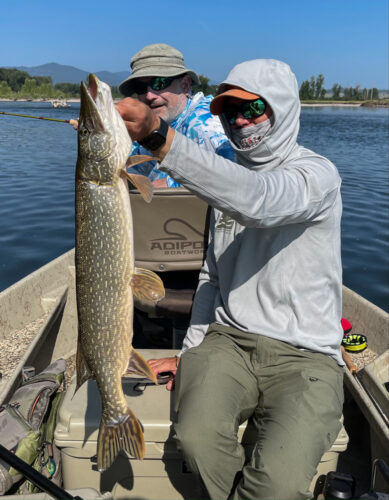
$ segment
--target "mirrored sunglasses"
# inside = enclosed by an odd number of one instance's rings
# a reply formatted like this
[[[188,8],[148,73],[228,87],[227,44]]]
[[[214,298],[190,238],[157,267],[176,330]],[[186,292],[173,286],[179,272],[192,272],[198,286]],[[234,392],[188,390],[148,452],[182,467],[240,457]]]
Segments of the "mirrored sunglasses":
[[[251,119],[259,117],[265,113],[266,107],[266,102],[260,98],[252,101],[242,101],[237,104],[227,102],[224,113],[230,124],[235,124],[237,116],[240,112],[245,119]]]
[[[136,80],[132,84],[134,92],[139,95],[147,93],[149,87],[155,91],[160,91],[165,89],[170,86],[173,81],[180,76],[175,76],[173,77],[152,77],[149,81],[145,82]]]

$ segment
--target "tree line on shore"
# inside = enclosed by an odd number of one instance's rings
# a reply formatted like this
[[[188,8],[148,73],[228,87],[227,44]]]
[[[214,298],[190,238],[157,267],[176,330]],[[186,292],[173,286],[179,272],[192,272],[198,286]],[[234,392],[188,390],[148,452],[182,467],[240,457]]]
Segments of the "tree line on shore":
[[[307,80],[302,83],[299,90],[300,100],[308,101],[329,99],[332,100],[375,100],[379,99],[379,92],[377,88],[365,89],[367,88],[361,89],[359,85],[355,87],[347,87],[343,88],[340,84],[336,83],[333,85],[331,91],[325,90],[324,85],[325,77],[321,74],[316,77],[312,76],[309,81]],[[193,85],[193,91],[196,92],[201,91],[206,95],[211,94],[216,96],[217,85],[209,85],[209,78],[199,74],[200,85]],[[327,93],[331,94],[330,97],[326,97]]]
[[[58,83],[53,85],[51,77],[47,76],[38,76],[32,77],[27,72],[18,70],[13,68],[0,68],[0,98],[15,99],[33,99],[40,98],[44,99],[61,98],[80,98],[80,85],[72,83]],[[379,99],[379,93],[377,88],[361,89],[359,85],[355,87],[343,87],[337,83],[333,85],[331,91],[327,91],[324,87],[324,76],[320,74],[316,77],[312,76],[309,80],[302,82],[299,91],[301,101],[326,100],[348,100],[358,101]],[[193,92],[197,92],[201,91],[206,95],[210,94],[215,95],[217,86],[210,84],[210,79],[203,75],[199,75],[200,83],[193,86]],[[123,97],[119,91],[118,87],[112,86],[112,94],[114,98],[119,98]],[[329,92],[330,96],[326,97]]]
[[[358,85],[355,87],[342,87],[340,84],[336,83],[332,87],[329,99],[334,100],[351,100],[355,101],[370,100],[375,100],[379,99],[379,92],[377,88],[363,89]],[[325,77],[320,73],[316,78],[312,75],[309,81],[307,80],[302,83],[299,90],[300,100],[304,101],[315,100],[325,100],[328,92],[324,87],[324,83]]]
[[[51,77],[47,76],[36,76],[32,77],[29,73],[15,69],[0,68],[0,98],[15,99],[35,99],[80,98],[80,84],[68,83],[58,83],[53,85]],[[117,87],[111,87],[112,91],[113,97],[122,97]]]
[[[37,76],[33,77],[26,72],[11,68],[0,68],[0,98],[16,99],[41,98],[80,98],[80,84],[70,83],[58,83],[53,85],[51,77],[47,76]],[[210,85],[207,76],[199,75],[200,83],[193,86],[193,92],[203,91],[205,95],[216,93],[216,85]],[[123,97],[118,88],[113,85],[111,88],[113,97],[118,98]]]

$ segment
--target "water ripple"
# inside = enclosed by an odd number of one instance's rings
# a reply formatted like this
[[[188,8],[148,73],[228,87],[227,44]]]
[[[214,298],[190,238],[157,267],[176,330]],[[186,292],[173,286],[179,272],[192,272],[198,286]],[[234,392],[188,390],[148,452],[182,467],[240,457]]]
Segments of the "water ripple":
[[[0,291],[74,246],[74,177],[77,152],[76,134],[70,125],[0,115]],[[389,310],[389,228],[388,224],[389,204],[388,157],[388,109],[341,108],[304,108],[302,112],[299,143],[327,157],[336,164],[342,178],[343,215],[342,224],[342,251],[344,283],[384,309]],[[79,111],[78,105],[68,109],[55,109],[44,103],[13,103],[0,103],[0,109],[5,111],[64,119],[77,118]]]

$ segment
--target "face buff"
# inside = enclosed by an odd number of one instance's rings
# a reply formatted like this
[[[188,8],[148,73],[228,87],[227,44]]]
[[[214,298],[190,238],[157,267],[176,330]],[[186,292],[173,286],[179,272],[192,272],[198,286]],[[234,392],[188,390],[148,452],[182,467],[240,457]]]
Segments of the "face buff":
[[[231,133],[232,139],[237,146],[242,149],[249,149],[257,145],[263,138],[270,129],[272,124],[271,120],[270,118],[265,121],[255,125],[238,129],[231,129]]]

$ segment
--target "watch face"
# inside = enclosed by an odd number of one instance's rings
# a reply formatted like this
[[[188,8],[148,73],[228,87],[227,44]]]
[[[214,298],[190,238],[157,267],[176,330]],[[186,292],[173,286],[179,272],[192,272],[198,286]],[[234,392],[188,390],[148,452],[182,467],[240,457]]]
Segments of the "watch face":
[[[147,149],[154,150],[158,149],[161,146],[166,142],[166,138],[157,131],[154,131],[143,142],[143,144]]]
[[[154,151],[160,147],[166,142],[166,138],[168,130],[168,125],[164,120],[160,119],[160,127],[152,132],[142,140],[138,143],[147,149]]]

